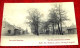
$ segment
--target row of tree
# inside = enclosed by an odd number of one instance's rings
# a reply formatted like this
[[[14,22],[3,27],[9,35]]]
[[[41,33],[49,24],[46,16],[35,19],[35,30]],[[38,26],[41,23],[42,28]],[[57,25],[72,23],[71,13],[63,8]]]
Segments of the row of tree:
[[[47,32],[45,33],[49,33],[49,25],[52,25],[53,31],[53,35],[55,32],[55,27],[57,27],[57,33],[59,34],[63,34],[62,27],[62,23],[66,20],[68,20],[66,16],[66,12],[60,7],[63,7],[59,4],[60,5],[55,5],[55,7],[50,9],[49,12],[49,16],[48,14],[49,18],[48,21],[44,22],[44,26],[41,27],[45,29],[44,30]],[[34,34],[39,35],[39,31],[38,30],[41,23],[42,23],[40,19],[42,15],[37,9],[30,9],[29,11],[28,9],[30,23],[31,27],[31,31],[32,30]]]

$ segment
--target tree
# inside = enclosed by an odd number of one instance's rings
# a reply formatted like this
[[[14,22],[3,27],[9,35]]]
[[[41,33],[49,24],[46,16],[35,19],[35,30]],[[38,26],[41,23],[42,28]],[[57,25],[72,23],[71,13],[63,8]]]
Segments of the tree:
[[[34,32],[33,30],[33,33],[39,35],[38,28],[39,28],[40,18],[41,14],[40,13],[37,9],[32,9],[28,10],[29,15],[29,19],[31,23],[30,24],[32,29],[33,27]]]
[[[56,25],[58,21],[58,17],[54,9],[53,8],[50,10],[49,17],[50,17],[49,21],[52,25],[53,29],[53,34],[55,34],[55,29],[54,28]]]
[[[52,24],[53,28],[53,33],[54,31],[54,26],[56,26],[57,24],[58,28],[58,34],[63,34],[62,31],[62,23],[66,20],[68,20],[66,14],[65,10],[62,9],[60,4],[57,5],[57,3],[54,8],[51,9],[49,14],[50,18],[51,19],[49,19]]]
[[[60,34],[63,34],[62,27],[62,23],[67,20],[68,20],[67,16],[66,15],[66,11],[62,9],[62,5],[60,3],[56,9],[56,11],[59,13],[57,13],[59,17],[59,23],[57,24],[60,24]]]

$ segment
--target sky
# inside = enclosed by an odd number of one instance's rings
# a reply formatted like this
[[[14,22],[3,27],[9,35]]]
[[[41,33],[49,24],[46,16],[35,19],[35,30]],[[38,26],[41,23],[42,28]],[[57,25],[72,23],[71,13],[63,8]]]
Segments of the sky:
[[[48,19],[49,10],[55,6],[53,5],[57,3],[56,2],[51,3],[4,3],[4,7],[3,16],[3,20],[7,21],[9,23],[18,27],[20,27],[25,30],[26,30],[26,27],[30,33],[31,31],[29,25],[24,22],[28,22],[29,21],[27,17],[29,16],[27,9],[28,10],[31,8],[35,8],[39,10],[41,14],[42,12],[43,15],[41,19],[44,21]],[[72,24],[75,25],[76,25],[75,18],[74,5],[74,3],[72,2],[62,2],[59,4],[62,4],[62,9],[63,9],[68,13],[66,14],[69,20],[70,18],[70,20],[65,22],[65,25],[63,24],[65,26],[69,26],[68,27],[72,25]],[[60,2],[57,2],[58,3]]]

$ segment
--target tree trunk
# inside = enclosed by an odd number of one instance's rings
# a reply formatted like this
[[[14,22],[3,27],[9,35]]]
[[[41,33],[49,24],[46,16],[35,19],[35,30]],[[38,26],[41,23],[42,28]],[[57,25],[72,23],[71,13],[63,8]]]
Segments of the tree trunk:
[[[52,24],[53,30],[53,35],[54,33],[55,35],[54,24]]]
[[[59,23],[58,24],[58,34],[60,34],[60,30]]]
[[[62,23],[60,23],[60,34],[62,34]]]
[[[62,17],[60,10],[61,12],[60,6],[59,4],[59,9],[60,21],[60,34],[62,34],[62,20],[61,15]]]
[[[36,31],[37,35],[39,35],[38,30],[38,22],[36,26]]]

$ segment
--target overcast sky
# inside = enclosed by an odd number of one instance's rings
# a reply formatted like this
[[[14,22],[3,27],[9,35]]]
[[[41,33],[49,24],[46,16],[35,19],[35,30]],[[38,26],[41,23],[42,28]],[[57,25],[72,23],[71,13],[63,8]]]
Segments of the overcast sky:
[[[3,15],[3,19],[4,21],[4,17],[6,21],[13,25],[20,27],[24,29],[26,29],[27,26],[27,28],[30,32],[30,29],[28,25],[24,23],[26,22],[25,21],[27,22],[28,20],[27,21],[26,17],[29,16],[27,10],[31,8],[35,8],[39,10],[43,15],[42,20],[46,20],[48,17],[47,18],[50,8],[51,10],[52,6],[53,8],[55,3],[4,3],[4,10]],[[62,8],[67,12],[67,15],[70,20],[71,21],[66,21],[65,24],[65,26],[71,26],[72,24],[76,25],[75,18],[74,7],[74,3],[72,2],[62,2],[64,3],[60,3],[62,4]]]

